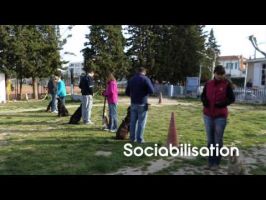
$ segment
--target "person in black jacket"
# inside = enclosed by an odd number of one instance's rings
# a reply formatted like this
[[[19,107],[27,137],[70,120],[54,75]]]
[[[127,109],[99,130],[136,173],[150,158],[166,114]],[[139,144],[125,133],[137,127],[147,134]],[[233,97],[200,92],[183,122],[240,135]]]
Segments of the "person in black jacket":
[[[55,77],[53,76],[51,76],[49,81],[48,84],[48,95],[49,93],[51,97],[51,101],[50,101],[46,111],[48,112],[50,109],[51,107],[51,112],[53,113],[57,113],[56,99],[57,89],[55,81]]]
[[[82,98],[82,117],[84,124],[93,124],[93,122],[91,120],[91,113],[93,102],[93,93],[94,81],[93,79],[94,75],[94,71],[90,69],[90,70],[87,71],[88,73],[89,74],[82,77],[81,78],[79,85],[80,90],[81,88]]]

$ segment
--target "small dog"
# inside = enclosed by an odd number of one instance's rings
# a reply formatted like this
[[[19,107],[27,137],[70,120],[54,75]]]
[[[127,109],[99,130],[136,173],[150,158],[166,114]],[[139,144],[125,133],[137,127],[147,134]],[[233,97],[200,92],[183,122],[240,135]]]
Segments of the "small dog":
[[[74,113],[71,117],[69,123],[70,124],[78,124],[82,116],[82,103],[79,107]]]
[[[59,99],[61,98],[57,98],[58,103],[57,101],[58,111],[58,117],[70,116],[69,115],[69,113],[65,106],[66,105],[63,105],[61,100]]]
[[[236,151],[233,151],[233,155],[231,156],[229,156],[228,167],[228,175],[244,175],[245,173],[245,169],[243,165],[242,161],[239,156],[236,155]]]
[[[127,138],[130,128],[130,108],[131,110],[130,105],[127,110],[127,114],[125,118],[123,120],[116,133],[116,139],[121,140],[125,140]]]

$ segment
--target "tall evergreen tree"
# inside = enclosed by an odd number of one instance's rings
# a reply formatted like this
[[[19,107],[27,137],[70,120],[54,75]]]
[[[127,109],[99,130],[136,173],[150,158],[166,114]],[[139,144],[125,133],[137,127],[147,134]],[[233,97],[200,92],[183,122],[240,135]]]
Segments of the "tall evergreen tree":
[[[217,44],[216,38],[215,38],[213,29],[212,28],[209,34],[208,39],[206,43],[206,53],[209,58],[205,59],[204,64],[203,70],[203,74],[202,74],[204,79],[210,79],[213,73],[213,67],[218,64],[218,59],[217,59],[220,54],[220,45]]]
[[[85,60],[84,66],[85,70],[89,68],[93,68],[97,73],[98,77],[96,77],[104,82],[108,72],[111,72],[119,79],[123,78],[128,72],[128,61],[126,56],[124,52],[125,40],[122,33],[122,26],[118,25],[90,25],[90,33],[86,37],[89,41],[84,44],[85,48],[83,50],[84,62]]]
[[[200,26],[190,25],[181,25],[177,26],[169,25],[156,25],[148,26],[144,25],[142,26],[129,26],[128,32],[132,35],[128,40],[129,49],[127,53],[133,61],[133,68],[140,65],[145,66],[149,69],[152,78],[160,82],[165,81],[175,83],[186,80],[186,76],[193,76],[198,75],[201,56],[196,52],[204,50],[204,36],[202,32],[202,28]]]

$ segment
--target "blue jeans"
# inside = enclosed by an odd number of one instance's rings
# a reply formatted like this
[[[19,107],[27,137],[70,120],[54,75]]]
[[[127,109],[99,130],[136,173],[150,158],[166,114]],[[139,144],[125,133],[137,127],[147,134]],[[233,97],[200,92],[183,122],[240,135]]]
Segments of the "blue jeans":
[[[91,114],[93,103],[93,99],[92,95],[82,95],[82,118],[84,123],[92,122],[91,121]]]
[[[137,142],[139,143],[143,143],[144,141],[144,131],[146,123],[147,118],[147,114],[148,112],[145,104],[140,105],[136,104],[131,104],[130,124],[130,138],[131,142],[135,142],[137,136]]]
[[[204,115],[204,119],[205,127],[207,135],[207,140],[208,148],[210,148],[211,143],[216,149],[216,144],[219,144],[219,150],[223,145],[223,140],[224,130],[226,126],[227,122],[227,119],[223,117],[215,118],[214,118]],[[219,153],[217,157],[216,155],[216,151],[213,151],[213,156],[209,156],[208,161],[210,166],[215,165],[219,165],[221,160],[221,156]]]
[[[56,102],[57,102],[56,98],[56,94],[50,94],[51,96],[51,111],[53,112],[57,110],[57,107]]]
[[[117,130],[118,126],[117,111],[117,104],[108,104],[109,106],[109,127],[107,127],[111,130]]]

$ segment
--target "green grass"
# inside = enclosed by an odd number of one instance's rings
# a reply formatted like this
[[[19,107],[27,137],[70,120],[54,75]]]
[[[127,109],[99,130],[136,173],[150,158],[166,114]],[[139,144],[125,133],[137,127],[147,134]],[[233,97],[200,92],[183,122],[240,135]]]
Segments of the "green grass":
[[[7,142],[0,145],[0,174],[101,174],[114,172],[121,168],[128,166],[133,167],[142,167],[144,171],[148,166],[147,162],[156,158],[151,158],[143,157],[134,157],[128,158],[123,155],[123,145],[128,141],[118,141],[113,139],[115,134],[101,131],[101,122],[102,106],[94,106],[92,112],[92,119],[96,124],[92,126],[81,125],[68,125],[69,117],[58,118],[56,115],[44,112],[49,101],[32,101],[28,102],[13,102],[0,105],[0,136],[5,135],[0,140]],[[206,137],[202,118],[201,105],[197,100],[179,100],[180,103],[188,102],[192,105],[187,105],[152,106],[149,112],[147,125],[145,131],[145,139],[148,143],[143,146],[147,146],[155,144],[164,145],[167,137],[171,112],[175,112],[176,123],[176,127],[180,137],[180,143],[189,143],[193,146],[201,147],[206,145]],[[254,146],[259,146],[266,143],[266,106],[235,105],[230,108],[231,112],[224,137],[224,145],[230,145],[234,142],[237,147],[244,149],[248,149]],[[166,169],[155,174],[167,174],[187,164],[194,166],[203,166],[206,162],[206,158],[198,158],[195,160],[189,160],[177,161]],[[118,106],[119,121],[120,123],[126,113],[127,105],[122,104]],[[70,113],[73,113],[80,103],[67,100],[66,104],[69,109]],[[111,156],[107,157],[99,156],[94,155],[98,151],[105,151],[112,152]],[[101,97],[96,97],[94,103],[98,104],[103,102]],[[265,168],[258,168],[254,173],[265,173]],[[21,111],[24,109],[35,109],[28,111]]]

